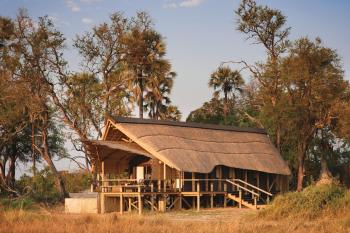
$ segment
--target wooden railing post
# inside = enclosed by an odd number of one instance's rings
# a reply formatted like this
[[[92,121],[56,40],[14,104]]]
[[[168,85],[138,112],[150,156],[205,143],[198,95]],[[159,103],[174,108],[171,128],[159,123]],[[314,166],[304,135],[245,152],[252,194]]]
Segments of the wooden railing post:
[[[240,188],[239,189],[239,208],[242,208],[242,192]]]

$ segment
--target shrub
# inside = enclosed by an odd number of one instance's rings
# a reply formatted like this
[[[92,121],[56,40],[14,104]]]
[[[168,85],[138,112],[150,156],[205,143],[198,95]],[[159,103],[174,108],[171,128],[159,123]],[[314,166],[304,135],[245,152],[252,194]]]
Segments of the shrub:
[[[30,197],[36,202],[42,202],[48,204],[53,204],[58,203],[59,199],[59,193],[56,185],[56,181],[54,176],[48,167],[38,172],[33,178],[27,175],[23,175],[16,183],[18,190],[23,194]],[[84,172],[78,172],[74,173],[61,173],[64,180],[67,193],[68,192],[79,192],[84,190],[89,189],[91,181],[89,173]]]
[[[66,191],[70,193],[79,192],[89,189],[90,189],[91,181],[91,176],[90,174],[86,172],[80,171],[81,172],[69,173],[65,173],[63,174],[63,178],[65,183]]]
[[[346,189],[340,186],[335,184],[328,185],[313,185],[306,188],[301,192],[293,192],[287,193],[283,195],[277,196],[270,207],[260,213],[260,216],[270,217],[276,219],[299,216],[311,219],[329,213],[334,213],[338,212],[342,209],[349,210],[350,206],[350,196],[349,191],[346,191]]]
[[[27,195],[37,202],[52,203],[57,203],[59,200],[59,193],[56,187],[55,182],[55,178],[49,169],[50,168],[45,168],[40,171],[33,177],[27,175],[23,175],[17,183],[18,188],[22,194]]]
[[[14,198],[16,199],[4,198],[0,199],[0,209],[7,210],[15,209],[28,210],[33,209],[34,205],[34,201],[30,198],[24,197],[22,198]]]

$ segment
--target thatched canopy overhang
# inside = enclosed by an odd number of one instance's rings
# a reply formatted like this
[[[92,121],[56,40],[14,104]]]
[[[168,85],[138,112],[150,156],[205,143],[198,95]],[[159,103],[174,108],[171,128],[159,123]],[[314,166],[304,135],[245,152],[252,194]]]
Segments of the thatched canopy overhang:
[[[103,136],[102,141],[95,142],[99,149],[99,156],[108,152],[103,152],[103,147],[109,148],[109,150],[128,150],[133,153],[140,154],[156,158],[163,162],[169,166],[180,171],[190,172],[209,173],[218,165],[223,165],[229,167],[258,171],[276,174],[290,175],[290,171],[286,163],[277,150],[270,141],[264,129],[248,128],[243,128],[191,123],[125,118],[114,118],[107,121],[106,129]],[[124,147],[115,142],[122,142],[124,146],[128,144],[132,145],[133,149]]]
[[[153,158],[155,157],[146,151],[135,143],[118,141],[93,140],[92,140],[87,142],[85,142],[89,144],[92,155],[94,159],[98,159],[99,161],[103,161],[108,158],[113,156],[117,156],[119,151],[121,151],[125,152],[131,156],[141,155],[146,157]]]

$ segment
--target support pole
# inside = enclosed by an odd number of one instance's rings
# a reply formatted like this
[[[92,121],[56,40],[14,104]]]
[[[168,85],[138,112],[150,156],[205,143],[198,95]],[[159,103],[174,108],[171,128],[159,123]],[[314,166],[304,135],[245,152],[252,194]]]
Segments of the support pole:
[[[201,211],[200,210],[200,195],[198,192],[197,199],[197,212]]]
[[[197,211],[201,210],[200,209],[200,193],[201,189],[200,188],[200,183],[198,180],[197,185]]]
[[[120,213],[123,214],[124,209],[124,205],[123,196],[124,195],[120,194]]]
[[[242,208],[242,192],[240,188],[239,191],[239,208]]]
[[[214,197],[213,193],[214,187],[213,188],[213,183],[211,180],[210,185],[210,189],[211,193],[210,198],[210,204],[211,208],[214,208]]]
[[[154,193],[154,187],[152,182],[151,185],[151,210],[153,213],[154,209],[154,196],[153,191]]]
[[[164,178],[164,184],[162,185],[164,185],[163,189],[164,187],[164,192],[166,192],[167,180],[166,168],[166,164],[164,162],[163,171],[164,169],[163,176],[164,174],[163,180]]]
[[[101,193],[100,194],[100,198],[101,208],[101,212],[102,214],[106,212],[105,205],[105,194]]]
[[[140,216],[142,213],[142,206],[143,208],[142,204],[141,189],[140,185],[139,187],[138,185],[138,212]]]

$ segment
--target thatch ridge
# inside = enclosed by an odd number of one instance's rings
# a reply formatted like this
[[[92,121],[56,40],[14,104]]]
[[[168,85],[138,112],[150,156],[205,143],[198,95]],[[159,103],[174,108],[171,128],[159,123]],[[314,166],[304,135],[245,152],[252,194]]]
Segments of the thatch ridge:
[[[247,132],[265,134],[267,133],[265,129],[260,128],[246,127],[241,127],[222,125],[209,124],[190,122],[173,121],[167,120],[144,119],[137,118],[121,117],[120,117],[112,117],[112,120],[119,123],[123,123],[144,124],[153,124],[162,125],[177,126],[182,127],[199,128],[206,129],[221,130],[230,131],[243,132]]]
[[[168,134],[157,134],[157,136],[168,137],[170,137],[182,139],[199,142],[215,143],[224,144],[241,143],[260,143],[269,144],[268,142],[260,140],[244,141],[234,141],[236,142],[228,141],[223,141],[219,142],[210,140],[205,140],[195,139],[187,137],[180,136],[176,136]],[[147,134],[149,135],[144,135],[139,137],[139,139],[144,138],[156,136],[153,134]]]

